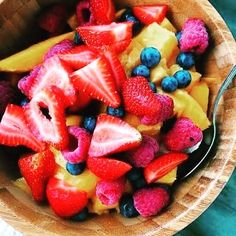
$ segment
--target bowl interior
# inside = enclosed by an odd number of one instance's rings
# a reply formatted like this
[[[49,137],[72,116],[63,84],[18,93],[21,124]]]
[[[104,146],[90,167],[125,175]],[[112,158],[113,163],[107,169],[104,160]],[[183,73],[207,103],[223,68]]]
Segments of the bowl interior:
[[[175,192],[173,204],[161,215],[153,218],[147,219],[140,218],[132,219],[121,218],[118,214],[106,215],[92,218],[86,222],[74,223],[57,218],[46,206],[40,206],[35,204],[30,197],[12,185],[11,180],[16,178],[15,160],[12,153],[0,153],[1,160],[0,165],[0,216],[14,227],[27,235],[31,235],[39,233],[47,233],[47,235],[120,235],[128,234],[133,235],[155,235],[160,232],[163,235],[171,235],[188,225],[206,209],[213,201],[219,193],[229,178],[235,166],[235,142],[233,138],[236,134],[236,130],[233,129],[236,115],[236,89],[234,83],[227,92],[223,99],[219,110],[218,119],[220,130],[220,143],[215,157],[202,169],[186,181],[180,184]],[[203,19],[209,28],[211,39],[211,46],[209,50],[206,54],[199,69],[202,74],[207,77],[216,77],[216,83],[211,86],[211,96],[210,107],[221,83],[236,61],[236,47],[233,38],[222,19],[208,1],[204,0],[200,0],[196,1],[192,0],[187,1],[181,0],[166,0],[161,2],[166,3],[170,6],[169,15],[170,20],[180,29],[186,19],[190,17],[195,17]],[[23,42],[22,35],[27,27],[27,21],[37,13],[45,1],[39,1],[31,0],[25,1],[21,0],[16,3],[12,0],[5,0],[0,6],[0,24],[1,28],[0,37],[2,53],[8,53],[15,48],[19,48],[19,43]],[[126,0],[116,1],[120,8],[124,6],[156,3],[157,1]],[[7,42],[7,37],[12,39]],[[21,23],[21,28],[17,27]],[[2,49],[5,44],[6,42],[6,47]],[[31,11],[29,15],[29,8]]]

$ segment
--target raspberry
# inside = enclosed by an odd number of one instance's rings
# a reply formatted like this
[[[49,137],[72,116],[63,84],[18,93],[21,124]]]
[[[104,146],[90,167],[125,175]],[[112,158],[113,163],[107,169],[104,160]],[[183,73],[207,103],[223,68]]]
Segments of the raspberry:
[[[57,54],[65,52],[70,49],[71,49],[75,46],[72,40],[65,39],[60,42],[56,44],[48,50],[46,54],[44,56],[44,60],[45,60]]]
[[[167,133],[164,137],[164,143],[167,149],[171,151],[182,151],[188,148],[192,147],[202,140],[203,136],[201,129],[194,124],[189,118],[181,117],[183,118],[178,118],[175,123],[171,130],[167,132]]]
[[[68,130],[70,135],[69,137],[70,137],[69,147],[66,148],[68,149],[63,150],[62,153],[65,159],[69,162],[74,164],[82,162],[86,160],[88,153],[89,145],[90,147],[91,136],[85,129],[75,126],[69,126]]]
[[[200,54],[204,53],[209,43],[209,36],[207,30],[203,21],[202,20],[193,18],[194,19],[188,19],[185,23],[182,30],[182,34],[180,40],[180,47],[181,51],[186,52],[194,52],[198,54]]]
[[[130,151],[130,155],[129,159],[132,164],[136,167],[145,167],[155,158],[155,154],[159,151],[159,146],[156,139],[151,137],[147,135],[143,135],[141,144],[140,145],[140,146],[131,152]]]
[[[125,188],[125,182],[123,178],[121,178],[114,181],[111,181],[103,180],[98,183],[96,187],[96,194],[100,201],[105,205],[113,205],[119,202],[120,199]]]
[[[152,116],[145,116],[141,117],[141,123],[145,125],[154,125],[160,122],[162,122],[170,118],[173,114],[174,105],[173,101],[169,96],[160,94],[156,94],[157,100],[160,102],[162,109],[160,109],[160,111],[158,115]]]
[[[0,81],[0,118],[1,118],[5,110],[6,106],[10,103],[12,103],[15,98],[15,91],[8,81],[2,81],[4,80]]]
[[[35,81],[35,79],[38,75],[39,71],[40,71],[41,67],[40,65],[37,66],[35,66],[32,70],[29,75],[25,76],[21,79],[20,79],[18,83],[18,87],[21,91],[22,93],[28,97],[31,97],[29,96],[31,88]]]
[[[79,1],[76,7],[76,11],[78,23],[78,26],[91,25],[95,24],[95,20],[93,14],[91,13],[89,1],[87,0],[82,0],[84,1]]]
[[[156,215],[164,208],[167,207],[170,202],[170,197],[169,193],[165,188],[159,187],[150,187],[148,188],[144,188],[135,192],[133,197],[134,201],[134,205],[139,214],[144,217],[148,217]]]

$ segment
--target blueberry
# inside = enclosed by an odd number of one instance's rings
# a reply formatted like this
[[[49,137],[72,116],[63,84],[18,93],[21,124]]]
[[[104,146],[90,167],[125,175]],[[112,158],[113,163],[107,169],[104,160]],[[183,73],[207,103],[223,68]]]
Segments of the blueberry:
[[[143,64],[148,67],[150,68],[154,67],[159,64],[159,63],[161,59],[161,55],[158,49],[157,49],[153,47],[146,47],[148,48],[144,48],[141,52],[140,59],[142,63]]]
[[[132,195],[123,195],[119,203],[120,214],[124,216],[125,217],[130,218],[135,217],[139,215],[138,211],[135,209],[134,204],[133,198]]]
[[[84,43],[79,33],[76,31],[74,35],[74,42],[76,45],[80,45],[84,44]]]
[[[150,76],[150,71],[148,67],[144,65],[140,64],[142,65],[139,65],[133,69],[131,75],[134,76],[142,76],[148,79]]]
[[[157,92],[156,85],[154,83],[150,82],[149,81],[149,85],[152,91],[155,93]]]
[[[29,103],[29,99],[27,98],[23,98],[20,102],[20,106],[24,106],[28,104]]]
[[[119,19],[120,22],[132,22],[133,24],[133,29],[132,27],[133,35],[137,35],[141,30],[143,25],[142,24],[133,14],[132,10],[129,8],[127,8],[122,14],[120,18]]]
[[[135,181],[141,177],[142,177],[143,173],[142,174],[142,169],[140,168],[133,168],[127,173],[126,177],[127,175],[128,180],[132,182]]]
[[[164,77],[163,81],[162,79],[161,85],[162,89],[166,92],[173,92],[177,89],[178,85],[178,82],[176,78],[172,76],[166,76],[168,77]]]
[[[174,76],[178,82],[178,88],[184,88],[188,86],[191,82],[192,79],[191,76],[190,72],[186,70],[181,70],[177,71],[174,75]]]
[[[147,183],[143,175],[140,177],[135,181],[131,182],[133,188],[136,190],[143,188],[147,186]]]
[[[71,220],[76,221],[82,221],[86,220],[89,214],[88,208],[86,206],[82,211],[75,215],[71,217]]]
[[[178,46],[180,46],[180,39],[182,35],[182,32],[180,31],[176,33],[176,37],[178,41]]]
[[[96,124],[96,118],[92,116],[87,116],[89,117],[85,117],[83,124],[84,128],[91,133],[94,131]]]
[[[82,173],[83,173],[84,170],[86,166],[86,162],[82,162],[80,163],[74,164],[67,162],[66,167],[67,171],[72,175],[78,175]]]
[[[177,56],[176,60],[177,64],[178,64],[185,69],[189,69],[193,66],[195,65],[195,58],[193,53],[189,52],[182,52]]]
[[[108,114],[112,116],[120,117],[124,117],[125,113],[123,108],[122,107],[114,108],[110,106],[108,106],[106,111],[107,113]]]

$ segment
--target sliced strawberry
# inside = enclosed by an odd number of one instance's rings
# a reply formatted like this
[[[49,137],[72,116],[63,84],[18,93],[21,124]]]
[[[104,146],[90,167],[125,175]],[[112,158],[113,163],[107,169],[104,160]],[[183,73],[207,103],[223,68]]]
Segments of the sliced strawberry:
[[[98,118],[94,132],[92,138],[89,151],[89,156],[97,157],[128,150],[138,146],[140,144],[142,137],[140,133],[134,128],[124,121],[116,117],[104,114],[100,114]]]
[[[87,161],[87,165],[91,172],[92,172],[97,176],[102,179],[107,180],[111,180],[111,181],[119,178],[122,176],[124,176],[132,167],[128,164],[124,162],[118,160],[112,159],[108,157],[98,157],[100,158],[92,157],[88,157]]]
[[[33,97],[42,90],[51,86],[54,85],[61,89],[64,93],[66,99],[66,103],[69,105],[73,105],[76,99],[76,93],[74,88],[71,82],[70,83],[69,75],[72,71],[69,67],[63,64],[58,57],[59,56],[53,56],[45,61],[42,65],[38,74],[30,91],[30,95],[31,99]]]
[[[79,34],[80,34],[83,40],[87,45],[96,49],[102,49],[113,48],[117,53],[121,52],[128,46],[131,41],[132,37],[132,27],[133,23],[129,22],[117,23],[112,23],[108,25],[107,25],[85,26],[76,28]]]
[[[108,24],[114,21],[115,17],[115,8],[112,0],[89,0],[91,12],[94,17],[97,24]]]
[[[70,185],[65,182],[54,177],[49,180],[46,191],[47,194],[47,198],[52,209],[58,216],[67,218],[72,216],[80,212],[87,205],[88,201],[88,197],[86,192],[78,190],[78,188]]]
[[[132,8],[134,15],[143,23],[147,25],[148,25],[154,22],[161,23],[165,17],[168,10],[168,5],[164,4],[158,4],[154,5],[146,5],[136,6]]]
[[[37,152],[43,151],[45,148],[45,144],[37,139],[32,133],[28,126],[23,108],[16,105],[10,104],[6,107],[6,108],[5,112],[2,118],[0,125],[0,144],[11,146],[14,146],[23,145]]]
[[[110,50],[109,50],[104,53],[104,54],[107,60],[108,60],[112,70],[112,74],[114,79],[115,79],[116,84],[116,88],[120,91],[124,82],[127,79],[126,74],[124,68],[119,59],[117,55],[114,51]]]
[[[124,102],[125,110],[138,116],[152,116],[157,115],[161,112],[162,105],[155,95],[152,91],[148,83],[147,79],[141,76],[137,76],[137,77],[130,78],[128,79],[124,82],[123,87],[122,93]]]
[[[82,46],[78,46],[70,50],[63,54],[59,55],[59,58],[69,66],[73,68],[75,70],[77,70],[85,66],[90,63],[94,60],[98,58],[98,53],[94,50],[84,45],[80,45]]]
[[[114,107],[118,107],[120,104],[120,98],[117,91],[114,79],[112,75],[111,69],[108,62],[104,57],[100,57],[86,66],[76,71],[70,75],[72,81],[75,87],[78,91],[82,91],[94,98],[102,101],[108,105]]]
[[[188,156],[186,153],[173,153],[175,152],[171,153],[164,154],[158,157],[147,166],[144,170],[144,174],[145,178],[148,183],[154,182],[165,175],[169,172],[175,168],[189,157]]]
[[[24,177],[32,192],[32,195],[35,200],[40,202],[41,201],[45,200],[45,196],[46,185],[50,177],[52,177],[55,173],[57,166],[54,158],[54,154],[49,150],[39,153],[25,156],[19,159],[18,163],[22,176]]]
[[[41,91],[36,94],[25,108],[28,122],[32,131],[39,139],[49,143],[53,145],[59,149],[62,149],[66,147],[68,143],[68,133],[66,125],[66,121],[64,111],[65,110],[64,97],[62,92],[58,87],[53,86],[49,88]],[[42,104],[44,109],[47,107],[50,118],[43,114],[42,110]]]
[[[82,91],[78,91],[80,92],[77,92],[76,100],[73,106],[70,106],[69,109],[70,112],[77,112],[89,105],[91,103],[92,99],[91,97]]]

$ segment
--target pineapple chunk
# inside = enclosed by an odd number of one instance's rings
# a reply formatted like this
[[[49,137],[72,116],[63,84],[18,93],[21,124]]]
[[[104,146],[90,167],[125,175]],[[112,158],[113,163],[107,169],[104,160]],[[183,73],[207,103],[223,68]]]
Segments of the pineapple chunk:
[[[158,85],[160,85],[161,82],[164,77],[168,76],[168,69],[166,64],[166,60],[164,57],[157,66],[151,70],[150,77],[150,81]]]
[[[156,183],[160,183],[165,184],[172,185],[175,181],[177,177],[177,166],[176,168],[172,170],[164,176],[156,181]]]
[[[57,178],[63,180],[70,185],[73,186],[77,187],[79,190],[84,191],[88,194],[88,197],[92,197],[95,194],[96,186],[98,179],[94,174],[87,169],[81,174],[77,176],[74,176],[68,173],[68,171],[63,168],[59,168],[58,171],[55,176]]]
[[[204,112],[202,108],[197,101],[184,90],[180,89],[178,89],[173,93],[168,93],[167,95],[171,97],[173,99],[174,103],[174,113],[179,117],[187,117],[191,119],[197,126],[203,130],[204,130],[209,127],[210,123],[205,112]]]
[[[202,75],[201,74],[197,72],[189,71],[191,75],[192,81],[191,79],[191,83],[184,89],[189,92],[190,92],[193,87],[200,81]]]
[[[142,30],[142,31],[139,35],[134,38],[134,41],[137,41],[145,47],[149,47],[152,46],[156,48],[161,52],[162,58],[166,58],[168,62],[175,48],[178,47],[178,43],[174,33],[162,27],[158,24],[154,22]]]
[[[174,64],[169,68],[170,74],[172,77],[177,71],[182,70],[184,69],[177,64]]]
[[[177,30],[169,20],[168,18],[164,18],[164,19],[160,24],[161,27],[165,28],[170,31],[174,33],[178,32],[177,31]]]
[[[109,212],[110,209],[118,208],[118,203],[117,203],[113,205],[108,205],[110,206],[105,205],[100,201],[98,197],[94,196],[91,199],[91,204],[89,206],[89,212],[98,214],[99,215],[110,213]]]
[[[81,117],[83,116],[75,115],[70,115],[66,117],[66,125],[69,126],[75,126],[73,125],[77,126],[80,126],[81,123],[83,118]]]
[[[199,104],[202,108],[205,113],[207,113],[208,105],[209,91],[209,87],[208,87],[206,82],[202,81],[193,86],[193,87],[190,92],[190,94]]]

